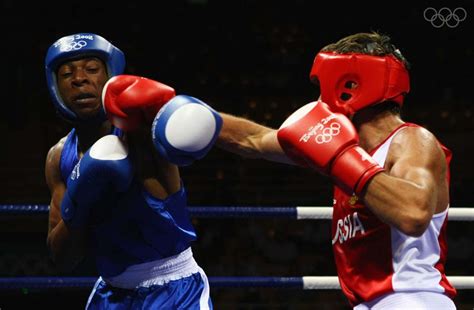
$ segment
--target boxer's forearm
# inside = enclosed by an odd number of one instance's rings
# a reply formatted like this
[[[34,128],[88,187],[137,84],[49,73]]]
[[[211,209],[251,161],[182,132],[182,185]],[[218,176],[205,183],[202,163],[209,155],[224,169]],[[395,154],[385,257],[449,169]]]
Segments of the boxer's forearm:
[[[223,120],[223,125],[216,144],[220,148],[247,158],[259,158],[282,163],[294,164],[285,154],[278,142],[276,135],[276,130],[256,123],[252,121],[243,118],[221,113]]]
[[[86,232],[82,230],[70,229],[67,228],[63,221],[61,221],[48,233],[47,244],[52,260],[59,270],[64,271],[68,271],[73,270],[85,255],[86,243]]]

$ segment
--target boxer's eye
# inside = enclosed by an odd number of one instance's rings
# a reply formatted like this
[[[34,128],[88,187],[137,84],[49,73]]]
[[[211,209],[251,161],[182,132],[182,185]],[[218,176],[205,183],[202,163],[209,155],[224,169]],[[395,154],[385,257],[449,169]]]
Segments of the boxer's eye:
[[[70,77],[72,74],[72,72],[62,72],[59,76],[64,79],[65,78]]]
[[[99,71],[99,68],[94,66],[95,67],[89,67],[87,68],[87,72],[91,73],[95,73]]]

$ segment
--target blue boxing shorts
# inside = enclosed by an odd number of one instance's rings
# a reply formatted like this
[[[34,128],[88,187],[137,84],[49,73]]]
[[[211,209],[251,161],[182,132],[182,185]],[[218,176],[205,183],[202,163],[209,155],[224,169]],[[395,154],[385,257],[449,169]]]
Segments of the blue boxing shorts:
[[[99,278],[95,285],[87,303],[86,309],[115,309],[119,310],[132,309],[164,309],[168,310],[185,309],[213,309],[210,297],[208,280],[204,272],[197,264],[193,257],[191,247],[184,251],[171,257],[128,267],[123,273],[111,278]]]

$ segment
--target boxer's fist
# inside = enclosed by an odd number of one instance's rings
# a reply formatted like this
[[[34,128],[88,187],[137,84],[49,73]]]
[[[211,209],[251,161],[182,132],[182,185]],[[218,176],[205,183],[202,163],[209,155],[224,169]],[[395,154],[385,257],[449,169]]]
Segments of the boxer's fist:
[[[193,97],[182,95],[178,95],[169,101],[158,113],[153,121],[152,130],[152,139],[155,147],[162,156],[172,163],[181,166],[189,165],[196,160],[204,157],[212,147],[217,138],[222,126],[222,118],[215,110],[200,100]]]
[[[156,81],[142,77],[130,75],[119,75],[111,78],[105,85],[102,94],[102,102],[107,116],[113,125],[125,131],[133,131],[143,124],[150,124],[157,113],[163,105],[176,95],[174,89],[166,85]]]
[[[305,163],[319,171],[332,177],[338,186],[350,193],[354,192],[358,194],[362,191],[365,185],[374,175],[384,170],[372,158],[368,153],[358,146],[358,135],[351,121],[344,115],[331,112],[326,104],[320,100],[304,106],[295,112],[283,123],[278,131],[278,140],[287,155],[296,162]]]

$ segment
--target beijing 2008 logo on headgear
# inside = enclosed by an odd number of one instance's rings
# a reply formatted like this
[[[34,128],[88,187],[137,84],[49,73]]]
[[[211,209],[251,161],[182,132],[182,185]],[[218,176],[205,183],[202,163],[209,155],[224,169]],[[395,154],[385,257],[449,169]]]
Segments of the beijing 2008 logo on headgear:
[[[87,42],[84,40],[74,40],[74,38],[70,38],[69,40],[64,40],[60,42],[60,51],[62,52],[66,52],[74,50],[78,50],[86,46],[87,46]]]
[[[425,20],[431,23],[432,26],[436,28],[440,28],[446,25],[447,27],[452,28],[456,27],[463,21],[467,18],[467,12],[464,8],[460,7],[456,8],[452,10],[446,7],[443,7],[438,10],[432,7],[429,7],[424,10],[423,15]]]

